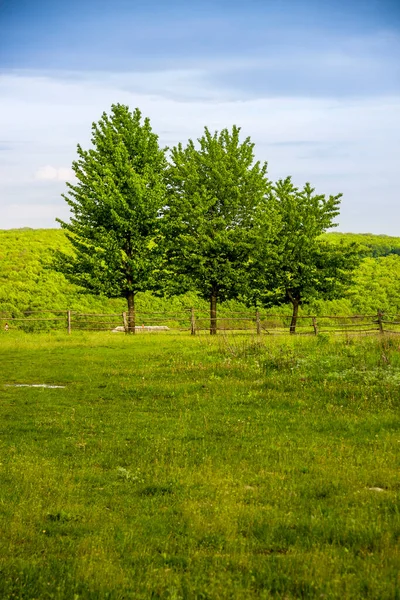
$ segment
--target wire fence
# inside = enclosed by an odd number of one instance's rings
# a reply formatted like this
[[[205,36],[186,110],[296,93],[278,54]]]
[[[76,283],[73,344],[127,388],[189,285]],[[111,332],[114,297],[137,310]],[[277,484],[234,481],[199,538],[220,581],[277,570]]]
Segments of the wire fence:
[[[128,313],[82,313],[71,310],[30,310],[19,313],[0,312],[0,330],[6,331],[19,330],[27,332],[52,331],[66,331],[70,334],[79,331],[128,332]],[[372,315],[301,315],[297,317],[295,335],[341,334],[352,335],[372,335],[378,333],[400,334],[400,315],[391,315],[379,311]],[[181,312],[167,313],[136,311],[135,316],[135,333],[152,333],[189,332],[193,335],[210,331],[210,314],[199,309],[192,308]],[[255,333],[259,335],[286,335],[291,332],[291,315],[271,314],[266,311],[256,310],[257,311],[223,313],[216,319],[216,330],[222,332],[232,332]]]

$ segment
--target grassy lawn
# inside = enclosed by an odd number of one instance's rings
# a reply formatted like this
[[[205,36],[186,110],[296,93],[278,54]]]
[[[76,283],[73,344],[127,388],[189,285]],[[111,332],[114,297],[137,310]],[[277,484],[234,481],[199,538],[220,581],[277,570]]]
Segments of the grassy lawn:
[[[400,599],[400,338],[333,340],[326,337],[256,340],[250,336],[217,337],[173,335],[58,334],[22,334],[11,331],[0,336],[0,598],[48,599],[206,599],[299,598]],[[12,384],[61,384],[65,389],[7,387]]]

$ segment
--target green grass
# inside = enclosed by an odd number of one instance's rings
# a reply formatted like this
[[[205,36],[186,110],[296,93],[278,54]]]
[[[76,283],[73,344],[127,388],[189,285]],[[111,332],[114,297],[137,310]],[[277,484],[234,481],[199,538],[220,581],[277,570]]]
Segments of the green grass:
[[[400,338],[335,340],[325,337],[257,340],[251,336],[207,336],[167,335],[57,334],[29,335],[13,332],[0,336],[0,597],[28,599],[212,599],[299,598],[400,599],[400,411]],[[17,388],[4,386],[13,383],[43,383],[65,385],[65,389]]]

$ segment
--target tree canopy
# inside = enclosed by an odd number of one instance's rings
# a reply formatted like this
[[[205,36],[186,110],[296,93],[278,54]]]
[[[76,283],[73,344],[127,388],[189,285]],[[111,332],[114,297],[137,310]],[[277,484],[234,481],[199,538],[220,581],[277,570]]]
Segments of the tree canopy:
[[[272,304],[291,303],[293,308],[291,327],[291,333],[295,332],[299,308],[301,304],[317,299],[331,299],[341,296],[351,281],[351,276],[360,259],[359,248],[356,244],[330,244],[320,237],[326,230],[335,226],[334,219],[339,213],[341,194],[327,197],[317,194],[308,182],[301,190],[294,186],[290,177],[277,182],[271,189],[271,200],[275,203],[280,219],[275,244],[276,251],[268,263],[262,252],[258,252],[256,263],[258,274],[255,278],[254,288],[257,300],[268,306]]]
[[[245,275],[245,267],[254,244],[254,215],[266,198],[270,183],[267,178],[267,165],[254,161],[254,145],[249,138],[240,141],[240,128],[234,126],[231,131],[224,129],[220,132],[212,133],[206,128],[197,148],[191,139],[185,148],[181,144],[171,149],[171,159],[167,177],[168,187],[167,205],[164,214],[165,235],[169,241],[167,255],[169,269],[186,285],[191,285],[202,297],[210,302],[210,334],[216,334],[217,302],[236,297]]]
[[[144,121],[138,108],[132,114],[127,106],[117,104],[112,106],[110,115],[104,113],[98,123],[92,123],[92,148],[85,150],[78,144],[78,159],[72,163],[78,183],[67,183],[69,190],[64,196],[73,214],[70,222],[58,220],[67,233],[74,250],[73,255],[58,252],[55,265],[71,281],[94,293],[101,293],[111,298],[126,298],[128,305],[128,331],[135,332],[135,318],[134,299],[137,292],[151,289],[155,270],[159,256],[157,248],[160,221],[159,214],[165,200],[164,174],[166,165],[165,151],[159,147],[157,134],[153,133],[148,117]]]
[[[92,147],[85,150],[78,144],[78,159],[72,163],[77,181],[68,184],[68,193],[63,195],[73,214],[69,222],[59,221],[73,247],[73,253],[57,252],[55,266],[70,281],[91,293],[102,294],[110,298],[125,298],[128,305],[127,331],[135,332],[135,295],[152,289],[162,295],[194,291],[210,305],[210,334],[217,332],[217,303],[242,297],[249,304],[260,303],[265,306],[290,303],[293,309],[291,331],[295,332],[299,307],[304,303],[336,298],[344,294],[361,255],[368,256],[373,251],[367,238],[361,249],[357,244],[327,243],[323,236],[332,227],[339,212],[341,194],[327,197],[316,193],[308,182],[301,190],[294,185],[289,177],[272,185],[267,176],[267,164],[255,160],[254,145],[248,137],[242,140],[239,127],[212,132],[206,127],[197,144],[190,140],[171,149],[168,160],[166,150],[161,148],[148,118],[143,119],[139,108],[131,112],[127,106],[116,104],[92,126]],[[379,249],[380,253],[397,252],[388,242]]]

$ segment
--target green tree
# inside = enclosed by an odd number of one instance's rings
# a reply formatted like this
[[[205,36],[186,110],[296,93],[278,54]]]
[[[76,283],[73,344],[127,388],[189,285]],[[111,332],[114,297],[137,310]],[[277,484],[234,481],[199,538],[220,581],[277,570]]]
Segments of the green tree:
[[[339,213],[341,194],[327,198],[323,195],[317,195],[308,182],[301,191],[296,188],[289,177],[284,180],[280,180],[271,188],[271,199],[276,205],[280,219],[278,234],[276,238],[276,253],[267,261],[263,258],[263,253],[259,251],[256,262],[258,276],[254,277],[254,287],[256,291],[256,299],[266,305],[292,303],[292,315],[290,332],[295,334],[299,308],[301,304],[320,299],[328,300],[341,297],[351,282],[353,271],[360,261],[359,248],[357,244],[330,244],[320,237],[326,230],[335,226],[334,219]]]
[[[132,114],[128,107],[118,104],[112,106],[110,117],[104,112],[98,123],[92,125],[92,149],[84,150],[78,145],[78,159],[72,163],[78,183],[67,183],[69,191],[64,197],[72,213],[71,222],[58,221],[65,230],[74,250],[74,254],[58,253],[55,265],[71,282],[78,284],[92,293],[103,294],[110,298],[126,298],[128,307],[128,331],[135,333],[135,294],[149,289],[153,286],[154,272],[160,259],[157,243],[160,223],[159,214],[165,200],[165,186],[164,179],[166,163],[165,152],[158,146],[158,136],[152,131],[148,117],[144,121],[138,108]]]
[[[245,275],[245,270],[254,242],[254,214],[265,201],[270,185],[266,175],[268,165],[254,161],[254,144],[247,138],[240,142],[240,128],[233,126],[232,130],[212,133],[206,128],[197,148],[191,139],[185,148],[180,144],[171,150],[171,162],[168,172],[168,200],[163,219],[168,246],[168,269],[184,288],[191,286],[210,303],[210,334],[217,334],[217,302],[237,297]]]

